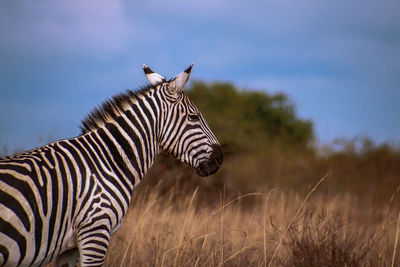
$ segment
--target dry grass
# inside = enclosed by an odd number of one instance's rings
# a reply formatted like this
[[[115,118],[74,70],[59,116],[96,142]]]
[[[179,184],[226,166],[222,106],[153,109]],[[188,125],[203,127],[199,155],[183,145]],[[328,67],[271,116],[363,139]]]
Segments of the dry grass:
[[[175,199],[173,190],[168,194],[159,197],[156,188],[150,191],[143,190],[135,196],[130,212],[126,216],[123,227],[113,236],[109,252],[104,266],[398,266],[400,259],[398,251],[399,220],[397,208],[389,203],[382,207],[376,206],[371,202],[362,202],[348,194],[342,195],[328,195],[310,191],[308,195],[276,189],[258,193],[247,194],[231,200],[226,200],[223,191],[218,199],[210,199],[206,204],[198,202],[199,192],[195,191],[182,199]]]

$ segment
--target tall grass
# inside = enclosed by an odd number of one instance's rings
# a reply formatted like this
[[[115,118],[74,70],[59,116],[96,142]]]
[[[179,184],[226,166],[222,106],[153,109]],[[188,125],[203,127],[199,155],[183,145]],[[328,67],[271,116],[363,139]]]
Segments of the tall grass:
[[[278,189],[267,190],[262,193],[253,193],[226,200],[223,191],[218,199],[211,199],[207,202],[198,202],[200,192],[196,190],[179,199],[175,199],[173,190],[160,196],[158,188],[143,190],[140,194],[136,194],[123,226],[112,238],[110,249],[105,262],[105,266],[289,266],[398,266],[400,262],[397,243],[399,232],[398,209],[393,206],[377,206],[371,201],[362,201],[349,194],[340,194],[330,195],[317,193],[319,189],[315,187],[306,194]],[[244,199],[253,199],[250,203]]]

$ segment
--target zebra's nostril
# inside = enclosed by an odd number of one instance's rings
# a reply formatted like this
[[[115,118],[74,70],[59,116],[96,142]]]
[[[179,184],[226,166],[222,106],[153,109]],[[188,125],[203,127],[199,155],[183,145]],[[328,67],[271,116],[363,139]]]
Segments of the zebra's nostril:
[[[199,167],[196,168],[196,171],[199,176],[208,176],[213,174],[218,171],[218,170],[221,166],[223,162],[223,155],[219,145],[212,145],[213,150],[208,160],[206,160],[200,163]]]

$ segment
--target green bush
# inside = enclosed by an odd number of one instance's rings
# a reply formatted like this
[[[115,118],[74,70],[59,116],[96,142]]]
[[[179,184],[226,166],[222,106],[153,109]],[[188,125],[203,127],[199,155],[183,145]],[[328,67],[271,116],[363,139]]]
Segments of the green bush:
[[[203,82],[193,82],[190,87],[186,92],[199,108],[223,145],[230,151],[244,150],[242,149],[251,150],[268,145],[274,142],[279,142],[286,145],[295,146],[306,148],[311,142],[313,138],[313,127],[311,121],[299,119],[296,115],[294,105],[290,103],[286,95],[281,93],[270,95],[263,91],[256,91],[240,90],[230,83],[223,83],[217,82],[208,84]]]

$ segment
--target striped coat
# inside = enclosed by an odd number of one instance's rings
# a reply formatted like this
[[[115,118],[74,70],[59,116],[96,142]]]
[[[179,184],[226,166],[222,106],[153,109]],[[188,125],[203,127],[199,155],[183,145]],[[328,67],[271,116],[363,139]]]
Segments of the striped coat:
[[[82,123],[82,134],[77,137],[58,141],[33,150],[0,159],[0,266],[40,266],[56,259],[56,266],[76,266],[78,262],[83,266],[101,266],[107,251],[110,237],[121,225],[129,206],[134,186],[138,184],[152,165],[157,154],[162,150],[193,167],[199,176],[207,176],[216,172],[222,164],[223,158],[219,143],[197,108],[182,91],[189,78],[192,66],[169,81],[144,65],[144,71],[150,85],[136,92],[130,91],[114,97],[92,112]]]

